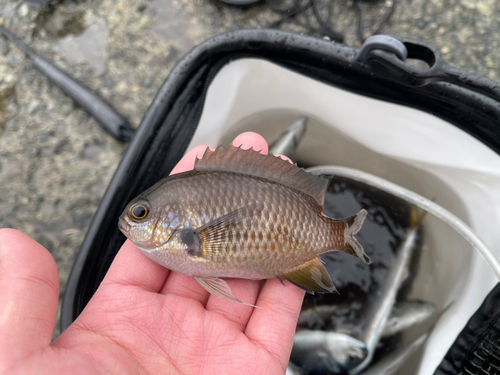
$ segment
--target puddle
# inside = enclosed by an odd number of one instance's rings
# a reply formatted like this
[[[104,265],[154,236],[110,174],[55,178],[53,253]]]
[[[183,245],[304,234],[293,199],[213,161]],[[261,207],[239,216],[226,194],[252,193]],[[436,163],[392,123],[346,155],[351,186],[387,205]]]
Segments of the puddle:
[[[71,35],[59,40],[53,44],[53,48],[56,52],[63,56],[69,63],[76,64],[84,62],[91,66],[97,76],[104,74],[106,70],[106,62],[108,58],[108,54],[107,50],[108,44],[108,40],[110,33],[110,29],[103,18],[96,15],[88,11],[85,15],[85,24],[90,26],[79,35]]]
[[[198,20],[182,9],[179,5],[175,4],[175,0],[153,0],[149,5],[153,18],[153,23],[150,29],[151,32],[161,37],[167,41],[173,43],[182,55],[186,53],[196,45],[207,38],[206,32]]]
[[[41,12],[36,19],[36,26],[34,31],[41,36],[50,39],[57,39],[71,35],[79,35],[86,29],[85,18],[85,12],[74,5],[70,5],[66,6],[58,7],[53,13]]]

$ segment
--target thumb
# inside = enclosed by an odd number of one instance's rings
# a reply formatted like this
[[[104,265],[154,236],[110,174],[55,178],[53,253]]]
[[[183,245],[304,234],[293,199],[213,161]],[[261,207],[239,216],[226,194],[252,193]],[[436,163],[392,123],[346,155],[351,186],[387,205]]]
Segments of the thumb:
[[[59,290],[59,281],[57,268],[54,260],[48,251],[39,244],[21,232],[11,229],[0,229],[0,338],[0,365],[8,366],[27,357],[50,344],[56,318]]]

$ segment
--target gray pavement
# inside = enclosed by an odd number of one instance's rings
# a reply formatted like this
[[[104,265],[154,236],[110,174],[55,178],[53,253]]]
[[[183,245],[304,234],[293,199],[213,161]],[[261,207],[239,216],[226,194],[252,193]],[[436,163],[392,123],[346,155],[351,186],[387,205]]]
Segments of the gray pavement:
[[[56,259],[60,274],[62,296],[75,254],[82,242],[92,217],[126,147],[104,132],[99,125],[33,67],[30,61],[10,43],[0,37],[0,227],[12,227],[27,233],[45,246]],[[10,0],[0,0],[0,23],[9,28],[37,52],[103,96],[136,128],[163,81],[177,61],[195,45],[219,33],[244,28],[265,27],[280,18],[263,3],[244,8],[226,5],[216,0],[157,0],[147,1],[123,0],[119,1],[101,0],[56,3],[53,13],[43,12],[43,6]],[[458,67],[500,81],[500,2],[493,0],[404,0],[399,2],[391,21],[381,32],[413,38],[431,43],[438,47],[447,61]],[[335,27],[346,34],[345,44],[359,46],[355,34],[355,15],[352,0],[335,2]],[[388,4],[383,2],[376,5],[362,5],[368,28],[373,27]],[[285,30],[302,32],[298,26],[284,26]]]

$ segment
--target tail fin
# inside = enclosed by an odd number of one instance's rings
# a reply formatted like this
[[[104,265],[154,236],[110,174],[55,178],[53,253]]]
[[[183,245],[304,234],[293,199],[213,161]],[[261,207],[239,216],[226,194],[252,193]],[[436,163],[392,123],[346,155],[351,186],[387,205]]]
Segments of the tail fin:
[[[362,260],[367,264],[370,264],[371,262],[370,258],[366,255],[361,245],[354,236],[356,234],[359,232],[366,217],[368,213],[364,208],[359,213],[353,216],[343,220],[345,224],[344,235],[344,247],[343,251],[357,257]]]

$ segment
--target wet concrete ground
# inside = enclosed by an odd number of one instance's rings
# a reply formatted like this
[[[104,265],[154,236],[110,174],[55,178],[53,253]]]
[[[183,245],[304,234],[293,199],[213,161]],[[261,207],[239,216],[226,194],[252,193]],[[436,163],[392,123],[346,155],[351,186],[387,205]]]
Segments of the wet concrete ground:
[[[44,245],[53,255],[59,267],[62,295],[72,262],[102,196],[126,147],[104,132],[99,125],[33,67],[30,61],[8,41],[0,37],[0,227],[11,227],[23,231]],[[195,45],[219,33],[243,28],[266,27],[280,18],[264,2],[244,7],[226,5],[217,0],[191,0],[113,1],[109,0],[67,1],[54,3],[49,13],[44,6],[11,0],[0,0],[0,23],[9,28],[34,50],[105,98],[136,127],[163,81],[177,61]],[[385,33],[414,38],[436,45],[448,62],[461,68],[500,81],[500,2],[492,0],[404,0],[398,2],[392,21],[381,30]],[[355,14],[352,0],[335,2],[335,29],[346,34],[345,44],[359,46],[355,33]],[[373,29],[389,4],[382,1],[374,5],[362,5],[368,30]],[[286,26],[282,29],[298,32],[305,31],[296,26]]]

